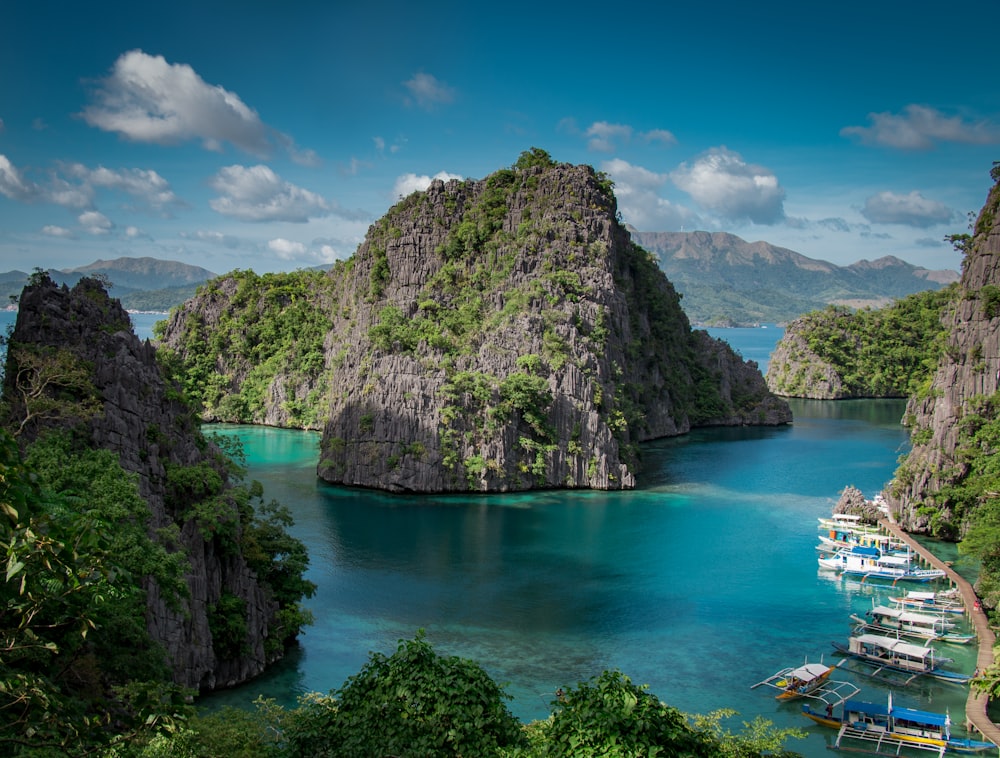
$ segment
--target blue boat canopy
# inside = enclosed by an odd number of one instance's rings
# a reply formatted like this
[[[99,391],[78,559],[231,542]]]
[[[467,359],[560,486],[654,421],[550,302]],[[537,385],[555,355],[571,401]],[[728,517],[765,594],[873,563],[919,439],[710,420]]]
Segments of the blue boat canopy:
[[[884,704],[856,700],[847,700],[844,705],[844,714],[859,713],[868,715],[885,717],[891,713],[892,718],[923,724],[941,727],[949,726],[949,715],[902,707],[892,706],[890,711]]]

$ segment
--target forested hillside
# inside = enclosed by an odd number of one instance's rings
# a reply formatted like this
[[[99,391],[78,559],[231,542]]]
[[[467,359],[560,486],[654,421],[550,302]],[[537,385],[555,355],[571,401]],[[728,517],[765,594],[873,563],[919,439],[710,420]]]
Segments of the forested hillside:
[[[633,232],[633,239],[656,255],[660,267],[682,295],[685,310],[692,322],[709,325],[732,326],[766,322],[785,323],[809,311],[821,310],[828,305],[879,308],[898,298],[921,291],[938,289],[958,280],[958,272],[945,270],[932,271],[889,256],[873,261],[862,260],[848,266],[840,266],[761,241],[749,242],[725,232]]]
[[[833,306],[806,314],[788,325],[769,362],[767,382],[771,391],[783,396],[829,399],[874,397],[907,397],[925,390],[942,352],[946,330],[940,319],[958,295],[954,284],[945,289],[911,295],[883,308],[854,310]]]

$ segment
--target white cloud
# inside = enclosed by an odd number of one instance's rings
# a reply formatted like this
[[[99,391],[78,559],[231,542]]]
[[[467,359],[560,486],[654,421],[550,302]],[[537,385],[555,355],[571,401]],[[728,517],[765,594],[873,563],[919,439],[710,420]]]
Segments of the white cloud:
[[[656,129],[644,133],[640,136],[648,143],[659,142],[665,145],[671,145],[676,144],[677,141],[675,136],[671,131],[660,129]]]
[[[418,106],[429,111],[439,104],[450,104],[454,100],[455,90],[432,75],[420,72],[403,83]],[[409,105],[409,97],[406,101]]]
[[[209,205],[218,213],[251,222],[280,221],[303,223],[311,218],[326,216],[334,212],[334,208],[321,196],[283,180],[268,167],[263,165],[250,166],[232,165],[221,169],[208,183],[221,196],[210,200]]]
[[[191,238],[225,247],[229,249],[234,249],[239,247],[241,243],[239,238],[216,231],[206,230],[199,230],[192,234],[184,233],[180,236]]]
[[[774,174],[764,167],[746,163],[738,153],[722,147],[712,149],[698,158],[691,166],[683,162],[671,175],[673,182],[692,197],[698,205],[731,221],[748,220],[756,224],[774,224],[783,220],[785,216],[783,205],[785,193]]]
[[[168,63],[162,56],[152,56],[140,50],[134,50],[121,55],[94,95],[94,101],[81,112],[84,119],[90,125],[134,141],[173,145],[191,139],[201,140],[204,148],[219,151],[225,142],[260,158],[271,154],[272,138],[286,149],[293,160],[304,165],[316,165],[318,159],[314,152],[297,148],[291,138],[266,126],[255,111],[244,103],[239,96],[217,85],[208,84],[189,65]]]
[[[437,173],[432,177],[425,175],[417,175],[412,173],[408,173],[397,177],[392,190],[392,197],[398,199],[404,198],[416,191],[423,191],[427,189],[433,180],[440,180],[446,182],[453,180],[463,180],[462,176],[442,171]]]
[[[78,221],[85,231],[93,235],[107,235],[115,225],[103,214],[96,211],[86,211],[78,216]]]
[[[0,154],[0,193],[11,199],[26,202],[37,200],[40,193],[38,186],[24,178],[19,170],[9,160],[5,155]]]
[[[51,172],[46,183],[42,184],[29,180],[4,156],[0,154],[0,194],[22,202],[46,202],[72,209],[94,209],[97,188],[123,192],[141,201],[145,206],[158,210],[171,206],[183,204],[174,193],[165,179],[154,170],[132,169],[111,170],[102,166],[92,169],[80,163],[60,164],[57,169]]]
[[[277,254],[279,258],[286,260],[295,260],[300,259],[306,254],[307,248],[303,243],[292,241],[282,238],[271,239],[267,244],[269,249]]]
[[[167,206],[179,204],[179,200],[166,180],[154,170],[134,169],[111,170],[101,166],[91,169],[81,164],[72,164],[66,169],[70,175],[81,180],[84,185],[110,189],[123,192],[139,199],[152,208],[161,209]]]
[[[584,133],[588,140],[588,149],[601,152],[613,152],[617,141],[629,142],[633,131],[630,126],[619,124],[613,124],[602,121],[593,123]]]
[[[890,147],[900,149],[929,149],[937,142],[954,142],[972,144],[1000,144],[1000,127],[986,120],[968,121],[959,115],[947,116],[938,110],[927,106],[912,104],[907,106],[902,114],[894,114],[887,112],[867,114],[872,126],[848,126],[840,130],[841,136],[857,138],[862,144]]]
[[[676,230],[700,224],[697,216],[688,209],[672,203],[659,195],[669,178],[669,174],[659,174],[619,159],[613,159],[603,163],[601,167],[615,181],[615,192],[623,218],[637,229],[645,231],[653,230],[657,231]]]
[[[896,224],[924,228],[955,221],[959,214],[943,203],[925,198],[917,190],[904,195],[885,191],[867,198],[860,213],[871,223]]]
[[[53,237],[64,238],[74,238],[73,232],[67,228],[55,225],[46,225],[41,230],[42,234]]]
[[[282,238],[276,238],[268,241],[267,248],[281,259],[287,261],[314,265],[331,262],[336,259],[336,255],[332,247],[324,244],[317,247],[311,248],[303,243]]]

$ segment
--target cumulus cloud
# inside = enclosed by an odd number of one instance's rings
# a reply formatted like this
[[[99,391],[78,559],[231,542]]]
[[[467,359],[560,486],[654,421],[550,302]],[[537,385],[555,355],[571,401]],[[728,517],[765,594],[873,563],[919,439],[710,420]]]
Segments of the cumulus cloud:
[[[588,149],[603,152],[614,152],[616,141],[628,142],[632,135],[632,128],[626,125],[609,123],[602,121],[593,123],[584,133],[588,140]]]
[[[432,75],[427,73],[419,72],[403,83],[412,98],[408,97],[406,100],[407,104],[415,102],[417,106],[427,110],[431,110],[438,104],[450,104],[454,100],[455,90]]]
[[[115,225],[103,214],[96,211],[86,211],[78,216],[78,221],[82,228],[88,233],[96,236],[109,234]]]
[[[220,196],[209,201],[211,208],[221,214],[252,222],[281,221],[304,223],[311,218],[331,215],[336,209],[321,196],[284,180],[265,165],[250,166],[232,165],[221,169],[208,183]]]
[[[11,199],[25,202],[29,202],[38,199],[40,192],[38,186],[25,179],[17,167],[13,165],[5,155],[0,154],[0,193]]]
[[[306,246],[302,243],[288,240],[283,238],[278,238],[268,241],[268,248],[273,252],[277,254],[279,258],[286,260],[296,260],[302,258],[305,254],[307,250]]]
[[[122,192],[138,200],[143,206],[157,210],[165,210],[168,206],[183,205],[182,201],[175,195],[167,181],[155,171],[139,169],[110,170],[102,166],[91,168],[79,163],[61,164],[49,174],[44,183],[32,182],[4,156],[0,154],[0,194],[22,202],[46,202],[72,209],[93,209],[98,189]]]
[[[954,221],[958,216],[957,212],[940,202],[924,198],[917,190],[904,195],[885,191],[867,198],[861,212],[866,219],[873,223],[906,225],[921,228],[925,228]]]
[[[1000,126],[983,119],[974,121],[964,119],[961,115],[947,116],[937,109],[922,105],[910,104],[899,114],[884,112],[867,114],[871,126],[847,126],[840,130],[841,136],[856,138],[863,144],[909,150],[923,150],[932,148],[936,142],[954,142],[970,144],[1000,144]]]
[[[313,265],[332,262],[337,256],[329,245],[308,246],[303,243],[282,238],[276,238],[268,241],[267,248],[281,259],[292,262],[298,262]]]
[[[108,76],[102,80],[93,95],[93,102],[84,109],[81,115],[88,124],[102,130],[116,133],[129,140],[162,144],[176,144],[189,140],[199,140],[206,149],[220,151],[225,142],[260,158],[270,156],[273,140],[286,150],[294,161],[304,165],[316,165],[318,158],[313,151],[299,149],[291,138],[265,125],[256,112],[237,95],[220,86],[207,83],[188,64],[170,64],[161,56],[152,56],[140,50],[133,50],[119,57]]]
[[[635,130],[629,125],[601,121],[592,123],[582,134],[588,139],[587,147],[591,150],[601,152],[613,152],[622,144],[626,144],[632,141]],[[641,132],[636,135],[640,140],[646,143],[658,142],[667,145],[676,144],[676,139],[670,131],[662,129],[655,129],[645,132]],[[563,119],[558,126],[560,130],[576,133],[575,122],[571,119]]]
[[[68,175],[81,181],[84,188],[95,187],[104,188],[123,192],[142,201],[146,205],[155,209],[162,209],[168,206],[181,204],[179,200],[166,180],[154,170],[132,169],[111,170],[102,166],[92,169],[80,164],[72,164],[67,167]]]
[[[462,180],[463,176],[442,171],[433,176],[419,175],[408,173],[397,177],[392,190],[392,197],[400,199],[407,196],[416,191],[423,191],[427,189],[433,180],[440,180],[446,182],[453,180]]]
[[[671,131],[660,129],[656,129],[643,133],[641,136],[644,141],[648,143],[659,142],[665,145],[671,145],[676,144],[677,141],[675,136]]]
[[[613,159],[603,163],[601,167],[615,182],[615,192],[623,218],[639,230],[678,230],[682,228],[699,225],[699,219],[690,210],[672,203],[659,194],[669,179],[669,174],[659,174],[642,167],[633,165],[621,159]]]
[[[58,225],[47,225],[42,227],[41,233],[47,236],[72,239],[74,236],[73,232],[69,229]]]
[[[682,163],[671,175],[673,182],[692,197],[698,205],[731,221],[748,220],[757,224],[774,224],[782,221],[785,217],[783,205],[785,193],[774,174],[764,167],[746,163],[738,153],[721,147],[711,149],[692,164]]]

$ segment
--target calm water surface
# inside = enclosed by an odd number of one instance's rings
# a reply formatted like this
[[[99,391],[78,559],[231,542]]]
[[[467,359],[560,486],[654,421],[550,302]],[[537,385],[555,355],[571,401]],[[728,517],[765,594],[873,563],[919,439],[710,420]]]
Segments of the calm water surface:
[[[548,716],[556,687],[572,685],[606,669],[619,669],[665,701],[691,714],[734,707],[733,730],[760,714],[780,726],[802,727],[809,736],[788,746],[808,757],[825,756],[835,734],[801,718],[799,704],[777,704],[770,690],[749,688],[778,669],[805,661],[833,660],[831,641],[846,641],[851,611],[862,612],[886,589],[835,578],[817,570],[817,517],[827,515],[846,484],[857,486],[870,497],[886,484],[908,443],[900,425],[903,401],[793,401],[794,424],[784,428],[705,430],[645,445],[638,490],[623,493],[553,492],[499,496],[397,496],[325,485],[315,477],[318,434],[244,426],[209,427],[210,431],[242,439],[251,477],[264,483],[266,495],[290,506],[297,520],[292,532],[307,544],[311,557],[309,576],[320,588],[307,604],[317,618],[289,658],[249,685],[204,699],[207,705],[248,705],[260,693],[292,706],[302,692],[337,689],[366,663],[371,650],[388,654],[422,628],[437,652],[476,659],[511,696],[510,709],[524,721]],[[965,692],[954,685],[920,683],[894,691],[894,702],[951,713],[961,723]],[[767,359],[782,329],[709,329],[766,370]],[[884,701],[890,689],[868,678],[841,670],[835,676],[858,683],[866,700]],[[974,651],[952,646],[955,667],[972,672]],[[147,338],[158,315],[134,314],[138,334]]]

